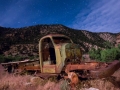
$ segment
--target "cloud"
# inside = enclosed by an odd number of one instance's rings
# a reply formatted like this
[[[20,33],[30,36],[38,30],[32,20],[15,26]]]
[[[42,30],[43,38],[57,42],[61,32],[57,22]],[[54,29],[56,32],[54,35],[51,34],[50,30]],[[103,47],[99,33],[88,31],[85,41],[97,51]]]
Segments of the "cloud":
[[[94,0],[94,3],[90,3],[89,6],[90,7],[88,12],[88,10],[84,11],[84,10],[76,15],[76,17],[74,21],[72,27],[73,25],[73,28],[88,30],[92,31],[93,32],[112,32],[117,33],[115,32],[120,32],[120,11],[119,13],[120,5],[120,0],[108,0],[110,1],[104,0],[98,0],[101,2],[95,2]]]

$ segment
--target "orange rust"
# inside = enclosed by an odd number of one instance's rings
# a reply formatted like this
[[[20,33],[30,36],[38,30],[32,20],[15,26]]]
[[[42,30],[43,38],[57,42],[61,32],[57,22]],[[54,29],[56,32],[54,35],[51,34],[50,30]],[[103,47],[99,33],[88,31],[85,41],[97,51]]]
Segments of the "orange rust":
[[[99,65],[99,63],[97,62],[85,62],[87,63],[75,64],[68,64],[66,67],[66,71],[79,70],[91,70],[97,68],[95,67]]]
[[[28,70],[40,70],[40,66],[25,66],[23,67],[21,66],[17,69]]]
[[[74,72],[67,72],[68,75],[63,77],[67,80],[68,78],[70,80],[69,85],[74,88],[78,83],[79,81],[77,74]]]

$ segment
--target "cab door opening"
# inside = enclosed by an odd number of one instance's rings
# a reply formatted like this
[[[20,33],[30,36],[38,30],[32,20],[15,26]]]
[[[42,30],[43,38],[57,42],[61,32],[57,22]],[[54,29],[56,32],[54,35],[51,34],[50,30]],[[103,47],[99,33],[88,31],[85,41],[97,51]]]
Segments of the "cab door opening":
[[[56,73],[56,60],[55,49],[51,39],[48,37],[47,38],[43,38],[43,40],[41,42],[41,59],[42,67],[41,65],[42,71],[42,73]]]
[[[50,65],[55,64],[56,64],[56,60],[55,49],[53,44],[50,38],[46,38],[42,40],[42,47],[41,45],[42,53],[43,58],[42,56],[43,64],[47,65],[45,64],[52,64]]]

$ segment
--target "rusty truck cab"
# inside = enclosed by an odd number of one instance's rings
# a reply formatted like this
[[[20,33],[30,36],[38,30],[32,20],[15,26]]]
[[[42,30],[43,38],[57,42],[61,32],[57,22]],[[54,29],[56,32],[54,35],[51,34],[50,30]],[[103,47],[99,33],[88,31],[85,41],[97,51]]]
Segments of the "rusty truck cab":
[[[73,43],[71,39],[68,37],[64,35],[60,34],[50,34],[46,36],[44,36],[44,37],[40,39],[39,44],[39,51],[40,63],[41,73],[60,73],[62,68],[63,68],[63,63],[64,61],[62,59],[60,48],[62,44],[67,43]]]

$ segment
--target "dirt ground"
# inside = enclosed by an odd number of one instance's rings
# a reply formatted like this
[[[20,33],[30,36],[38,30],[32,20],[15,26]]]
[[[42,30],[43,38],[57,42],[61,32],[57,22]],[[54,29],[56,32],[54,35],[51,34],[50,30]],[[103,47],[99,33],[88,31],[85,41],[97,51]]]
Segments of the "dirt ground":
[[[3,70],[4,69],[0,63],[0,70]]]

